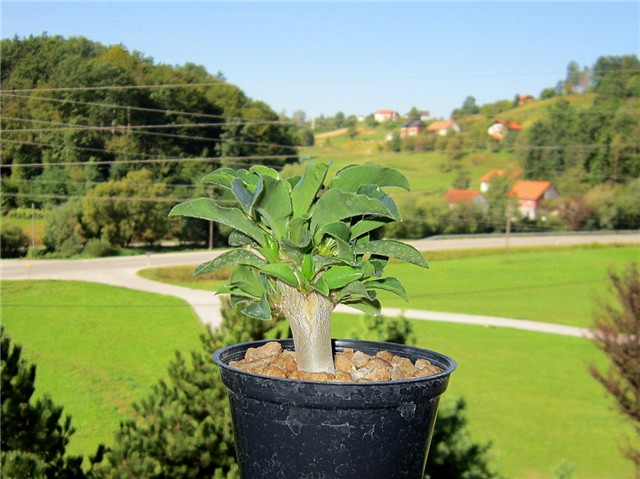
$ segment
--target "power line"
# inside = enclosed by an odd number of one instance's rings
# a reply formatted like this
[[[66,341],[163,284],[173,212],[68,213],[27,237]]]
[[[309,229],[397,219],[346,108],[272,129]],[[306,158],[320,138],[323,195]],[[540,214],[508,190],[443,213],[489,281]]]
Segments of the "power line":
[[[198,162],[211,162],[234,161],[265,160],[271,160],[287,158],[298,158],[298,155],[255,155],[244,157],[239,156],[233,157],[210,157],[188,158],[161,158],[141,160],[106,160],[86,161],[60,162],[40,163],[0,164],[1,167],[6,168],[33,167],[60,166],[82,165],[87,166],[96,165],[119,164],[141,164],[164,163],[177,162],[175,163]]]
[[[159,113],[183,116],[187,116],[207,118],[211,118],[236,121],[242,124],[250,124],[257,123],[257,121],[239,117],[201,113],[143,107],[128,105],[109,104],[94,102],[87,102],[74,100],[45,97],[41,97],[32,95],[20,95],[8,93],[2,93],[0,96],[12,97],[29,99],[41,101],[46,101],[57,102],[67,104],[77,104],[91,106],[96,106],[111,109],[121,109],[138,111]],[[285,120],[259,120],[260,124],[273,124],[296,125],[296,122]],[[224,124],[230,124],[226,122]]]

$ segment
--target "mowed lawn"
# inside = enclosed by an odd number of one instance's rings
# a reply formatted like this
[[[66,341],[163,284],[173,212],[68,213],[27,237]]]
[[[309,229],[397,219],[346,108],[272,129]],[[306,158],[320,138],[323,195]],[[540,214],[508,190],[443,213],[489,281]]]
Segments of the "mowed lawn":
[[[591,326],[593,309],[598,299],[608,299],[608,274],[610,270],[620,272],[633,261],[640,261],[640,246],[635,245],[603,245],[521,248],[512,248],[507,261],[502,249],[474,250],[424,253],[431,268],[424,269],[404,263],[392,261],[387,268],[388,275],[398,277],[407,289],[410,299],[409,303],[392,294],[379,293],[383,306],[390,307],[486,315],[587,327]],[[214,291],[225,282],[212,276],[192,277],[195,265],[176,268],[160,268],[143,270],[140,275],[153,280]]]
[[[514,479],[553,479],[563,464],[573,467],[575,479],[630,479],[634,477],[631,463],[623,458],[618,449],[624,434],[631,434],[631,429],[613,409],[613,402],[588,372],[588,365],[606,366],[604,356],[586,339],[561,336],[509,329],[413,320],[411,324],[416,335],[418,346],[442,352],[457,360],[458,368],[451,377],[449,387],[442,399],[443,404],[462,396],[467,402],[468,429],[474,442],[493,442],[490,455],[492,462],[504,476]],[[358,316],[339,314],[334,317],[333,332],[334,337],[350,337],[363,321]]]
[[[77,430],[71,441],[69,450],[73,453],[93,454],[99,443],[110,444],[121,420],[132,415],[131,402],[146,397],[158,380],[164,377],[175,350],[190,351],[200,346],[199,334],[204,330],[193,310],[180,299],[98,284],[66,281],[3,281],[2,286],[2,322],[8,335],[17,343],[23,345],[23,356],[37,365],[36,395],[47,393],[73,417],[73,424]]]

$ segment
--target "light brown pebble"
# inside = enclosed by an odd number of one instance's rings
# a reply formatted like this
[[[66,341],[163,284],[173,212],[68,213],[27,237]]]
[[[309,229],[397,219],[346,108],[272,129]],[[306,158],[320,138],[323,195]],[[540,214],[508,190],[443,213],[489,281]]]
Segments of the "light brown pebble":
[[[248,362],[257,359],[267,358],[279,354],[282,350],[282,346],[277,342],[271,341],[258,348],[248,348],[245,354],[245,358]]]
[[[381,358],[390,363],[391,363],[392,359],[393,359],[394,355],[388,351],[378,351],[380,352],[376,353],[376,357]]]
[[[294,371],[288,375],[289,379],[296,379],[309,381],[322,382],[329,381],[337,379],[336,378],[335,374],[328,373],[324,372],[316,372],[298,371]]]
[[[371,358],[369,355],[360,351],[356,351],[351,359],[355,366],[359,368],[364,366]]]
[[[342,370],[350,373],[355,367],[355,365],[351,359],[344,355],[340,354],[335,356],[335,366],[337,370]]]

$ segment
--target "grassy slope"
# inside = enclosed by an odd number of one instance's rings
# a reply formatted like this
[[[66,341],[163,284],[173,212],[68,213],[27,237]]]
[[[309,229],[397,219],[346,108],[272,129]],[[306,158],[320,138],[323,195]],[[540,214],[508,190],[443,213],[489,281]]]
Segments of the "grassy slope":
[[[381,294],[383,306],[476,314],[534,320],[583,327],[589,327],[595,298],[606,296],[608,268],[619,269],[631,261],[640,259],[637,246],[609,246],[541,248],[512,248],[507,263],[501,250],[464,251],[426,254],[431,267],[427,270],[400,263],[391,263],[387,273],[401,279],[411,297],[409,303],[393,295]],[[193,265],[179,268],[160,268],[141,271],[141,275],[149,279],[202,289],[215,290],[224,283],[220,280],[192,276]]]
[[[131,403],[146,396],[159,378],[166,376],[167,365],[173,357],[175,350],[190,351],[198,348],[201,325],[189,306],[175,298],[90,283],[53,281],[2,282],[2,321],[7,332],[15,342],[23,345],[24,356],[38,366],[36,384],[38,394],[47,393],[73,417],[73,423],[77,430],[71,441],[70,452],[92,454],[100,441],[109,445],[120,421],[132,412]]]
[[[501,168],[518,168],[517,161],[510,154],[493,152],[489,150],[469,154],[457,162],[458,169],[451,169],[447,167],[450,162],[442,152],[417,153],[411,152],[392,153],[384,150],[384,137],[390,131],[399,132],[399,127],[395,130],[388,130],[384,124],[374,128],[359,124],[359,136],[352,139],[345,132],[339,135],[318,138],[314,146],[302,149],[300,153],[301,157],[309,156],[319,161],[333,161],[334,165],[333,171],[348,164],[373,162],[398,168],[410,178],[412,191],[442,196],[449,188],[461,169],[468,172],[471,178],[471,188],[479,189],[479,178],[492,169]],[[567,99],[576,109],[585,109],[590,107],[595,97],[591,94],[558,97],[533,103],[506,111],[496,116],[476,115],[461,119],[459,123],[463,131],[481,124],[487,127],[498,118],[520,123],[525,130],[546,115],[547,108],[562,99]]]

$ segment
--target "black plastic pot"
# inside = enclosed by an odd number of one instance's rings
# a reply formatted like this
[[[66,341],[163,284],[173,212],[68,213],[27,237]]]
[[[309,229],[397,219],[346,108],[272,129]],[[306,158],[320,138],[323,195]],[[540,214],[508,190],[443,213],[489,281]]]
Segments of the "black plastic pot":
[[[439,397],[446,389],[450,375],[458,365],[453,359],[432,351],[396,344],[366,341],[334,340],[335,351],[351,348],[373,355],[381,349],[412,360],[427,359],[442,369],[442,373],[431,377],[401,381],[369,383],[333,383],[301,381],[256,375],[227,366],[230,361],[242,359],[247,348],[260,346],[266,341],[238,344],[218,350],[213,358],[221,368],[222,379],[229,393],[235,436],[237,457],[243,479],[327,479],[331,478],[376,479],[422,479],[436,416]],[[285,349],[293,349],[293,340],[279,340]]]

